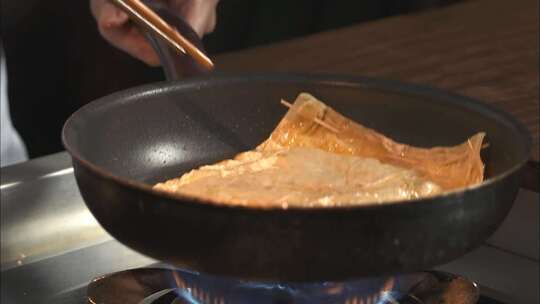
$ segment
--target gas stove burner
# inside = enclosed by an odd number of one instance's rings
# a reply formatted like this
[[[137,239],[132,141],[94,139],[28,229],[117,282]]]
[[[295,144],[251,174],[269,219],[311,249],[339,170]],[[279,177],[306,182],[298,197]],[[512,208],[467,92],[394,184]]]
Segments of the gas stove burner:
[[[477,284],[459,276],[441,272],[431,271],[377,278],[362,279],[338,283],[273,283],[251,282],[217,277],[191,272],[161,268],[139,268],[115,273],[96,278],[90,284],[87,291],[88,303],[95,304],[240,304],[248,303],[271,304],[378,304],[476,304],[479,298],[479,291]]]

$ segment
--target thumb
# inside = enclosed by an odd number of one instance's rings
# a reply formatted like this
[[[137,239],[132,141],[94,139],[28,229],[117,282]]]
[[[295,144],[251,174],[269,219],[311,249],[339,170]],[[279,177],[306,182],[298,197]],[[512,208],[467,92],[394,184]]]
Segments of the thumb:
[[[154,66],[159,65],[159,58],[145,38],[141,33],[138,28],[129,23],[129,19],[128,15],[107,0],[91,0],[91,10],[97,22],[99,31],[104,38],[110,43],[117,48],[124,51],[132,56],[141,60],[149,65]]]
[[[129,19],[128,15],[107,0],[91,0],[91,9],[93,14],[97,21],[100,28],[105,28],[120,27],[127,23]]]
[[[216,8],[219,0],[171,0],[169,4],[173,11],[181,15],[187,23],[191,25],[197,34],[201,37],[208,33],[212,32],[216,23]]]

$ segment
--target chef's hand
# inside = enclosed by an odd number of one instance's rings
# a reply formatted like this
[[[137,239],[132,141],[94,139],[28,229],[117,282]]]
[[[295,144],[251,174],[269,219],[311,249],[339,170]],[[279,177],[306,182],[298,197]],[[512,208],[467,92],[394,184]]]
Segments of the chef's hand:
[[[158,66],[160,63],[157,55],[149,43],[141,33],[136,25],[130,22],[127,15],[108,0],[90,0],[91,11],[97,22],[98,28],[102,36],[114,46],[141,60],[147,64],[153,66]],[[197,34],[201,37],[213,31],[216,21],[216,7],[219,0],[159,0],[166,4],[172,11],[182,16],[187,23],[191,25]]]

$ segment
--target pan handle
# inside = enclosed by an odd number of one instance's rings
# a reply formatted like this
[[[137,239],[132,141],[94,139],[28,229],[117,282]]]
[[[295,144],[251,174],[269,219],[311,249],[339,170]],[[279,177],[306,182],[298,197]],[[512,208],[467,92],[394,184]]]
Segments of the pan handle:
[[[159,58],[167,80],[176,80],[188,77],[200,76],[208,73],[209,71],[198,64],[191,56],[177,52],[171,48],[168,44],[158,37],[151,33],[145,32],[146,37],[156,52]],[[202,40],[192,27],[179,16],[175,14],[170,10],[156,1],[144,1],[150,7],[165,21],[177,29],[179,33],[183,35],[187,39],[194,45],[206,54],[203,45]]]

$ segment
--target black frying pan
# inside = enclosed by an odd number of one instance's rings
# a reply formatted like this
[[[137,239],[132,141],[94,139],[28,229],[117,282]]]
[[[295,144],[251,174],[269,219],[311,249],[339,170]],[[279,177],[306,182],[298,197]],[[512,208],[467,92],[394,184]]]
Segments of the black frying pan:
[[[181,267],[214,274],[245,278],[294,281],[337,280],[370,275],[421,270],[453,260],[474,248],[494,232],[511,208],[519,186],[519,172],[528,159],[531,141],[526,130],[509,115],[468,98],[428,88],[362,77],[264,74],[243,76],[212,76],[142,86],[104,97],[81,108],[66,122],[63,132],[64,145],[72,156],[75,175],[82,195],[88,207],[103,227],[118,240],[137,251],[154,258]],[[479,186],[466,190],[426,199],[373,206],[304,209],[298,208],[262,210],[255,208],[221,206],[187,197],[174,197],[152,191],[153,183],[177,176],[197,166],[217,161],[254,147],[268,136],[287,110],[278,103],[281,98],[292,100],[302,91],[310,92],[342,113],[401,142],[419,146],[456,145],[479,130],[487,132],[490,147],[483,155],[487,168],[487,180]],[[174,74],[171,67],[167,75]]]

